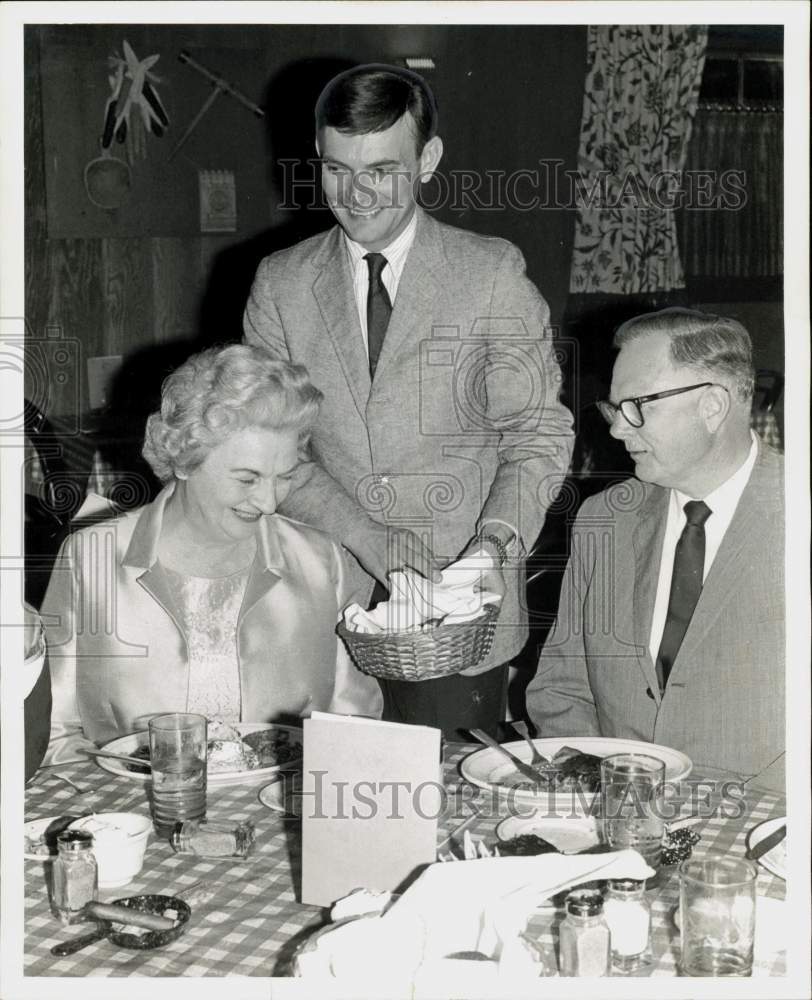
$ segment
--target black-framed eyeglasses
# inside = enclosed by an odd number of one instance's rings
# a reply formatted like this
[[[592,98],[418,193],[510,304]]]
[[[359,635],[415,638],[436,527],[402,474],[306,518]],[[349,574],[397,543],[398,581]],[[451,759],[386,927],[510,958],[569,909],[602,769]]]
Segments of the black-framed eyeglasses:
[[[709,382],[704,382],[696,384],[638,397],[626,398],[615,404],[608,400],[597,401],[595,405],[606,421],[611,425],[619,411],[631,426],[638,428],[644,426],[644,416],[641,408],[643,403],[673,396],[697,389],[720,384]]]

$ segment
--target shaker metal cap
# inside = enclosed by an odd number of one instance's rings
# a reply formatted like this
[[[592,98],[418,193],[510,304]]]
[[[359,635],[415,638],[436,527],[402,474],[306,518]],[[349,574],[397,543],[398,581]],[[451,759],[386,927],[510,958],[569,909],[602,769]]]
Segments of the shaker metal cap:
[[[592,916],[602,913],[603,907],[603,896],[601,892],[597,890],[577,890],[568,894],[566,898],[566,904],[568,912],[581,916]]]
[[[639,891],[644,885],[644,881],[627,878],[620,878],[618,879],[612,879],[608,880],[608,888],[614,891],[624,893],[631,893]]]
[[[91,833],[81,830],[68,829],[60,833],[56,838],[58,847],[64,851],[76,852],[93,847],[93,837]]]

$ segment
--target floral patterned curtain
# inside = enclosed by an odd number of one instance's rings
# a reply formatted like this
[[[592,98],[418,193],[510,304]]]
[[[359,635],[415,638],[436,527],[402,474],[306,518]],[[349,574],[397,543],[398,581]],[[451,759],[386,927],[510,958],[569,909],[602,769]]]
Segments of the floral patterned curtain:
[[[708,29],[691,25],[599,26],[588,29],[588,66],[583,107],[579,156],[580,189],[569,291],[638,294],[685,287],[677,243],[675,216],[671,198],[684,164],[704,63]]]

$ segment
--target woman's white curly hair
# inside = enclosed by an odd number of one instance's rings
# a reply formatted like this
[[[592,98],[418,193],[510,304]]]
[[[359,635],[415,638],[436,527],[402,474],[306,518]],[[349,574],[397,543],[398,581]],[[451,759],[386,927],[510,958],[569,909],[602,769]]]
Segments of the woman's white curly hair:
[[[249,427],[277,430],[297,430],[301,445],[305,444],[323,396],[312,384],[305,366],[272,359],[264,350],[247,345],[230,345],[208,349],[192,356],[164,380],[162,388],[161,409],[148,418],[142,453],[160,481],[167,482],[178,472],[188,473],[201,465],[211,449],[239,430]]]

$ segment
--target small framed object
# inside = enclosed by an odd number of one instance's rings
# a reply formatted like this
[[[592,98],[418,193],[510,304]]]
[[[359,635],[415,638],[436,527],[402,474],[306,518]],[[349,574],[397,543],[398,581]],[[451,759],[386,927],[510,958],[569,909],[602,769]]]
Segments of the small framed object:
[[[200,170],[199,175],[200,209],[200,232],[235,232],[237,228],[236,193],[234,172],[226,170]]]

